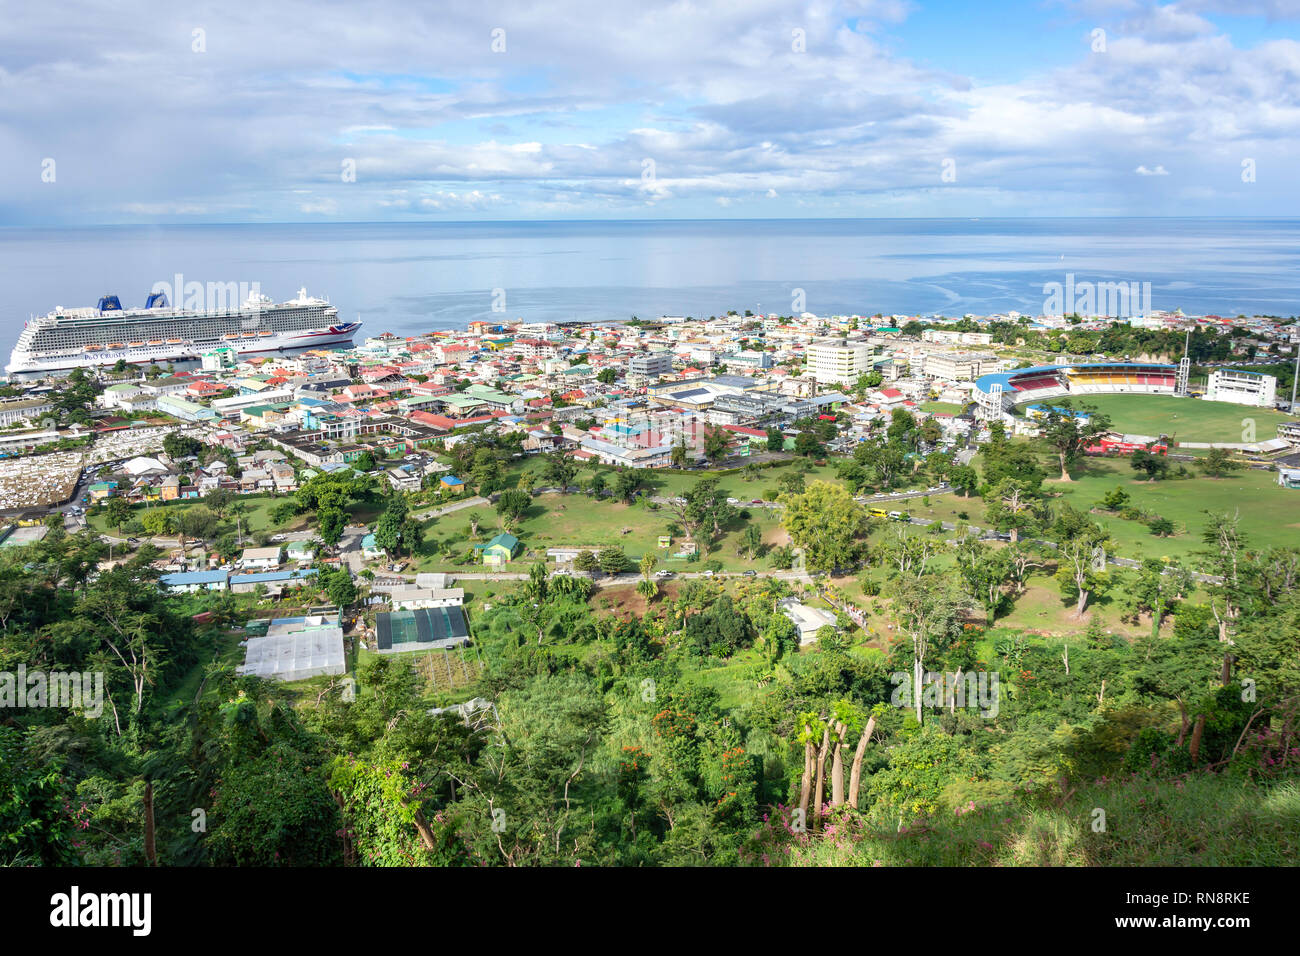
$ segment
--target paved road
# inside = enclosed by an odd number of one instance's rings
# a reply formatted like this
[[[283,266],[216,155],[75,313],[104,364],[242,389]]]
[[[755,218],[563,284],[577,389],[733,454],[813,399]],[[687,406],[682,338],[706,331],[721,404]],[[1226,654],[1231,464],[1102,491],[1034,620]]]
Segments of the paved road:
[[[460,500],[447,505],[424,512],[414,514],[413,517],[421,521],[428,520],[473,507],[490,505],[491,501],[486,498],[476,496],[476,497]]]

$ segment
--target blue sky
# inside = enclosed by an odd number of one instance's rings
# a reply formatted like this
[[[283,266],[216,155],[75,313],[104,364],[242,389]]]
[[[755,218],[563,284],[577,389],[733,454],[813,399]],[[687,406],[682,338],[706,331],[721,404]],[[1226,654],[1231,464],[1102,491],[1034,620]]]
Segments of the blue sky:
[[[534,5],[469,2],[282,2],[250,9],[126,1],[70,4],[56,22],[37,4],[10,8],[0,20],[0,225],[165,222],[916,216],[1300,216],[1300,0],[985,0],[862,0],[687,2],[575,0]]]

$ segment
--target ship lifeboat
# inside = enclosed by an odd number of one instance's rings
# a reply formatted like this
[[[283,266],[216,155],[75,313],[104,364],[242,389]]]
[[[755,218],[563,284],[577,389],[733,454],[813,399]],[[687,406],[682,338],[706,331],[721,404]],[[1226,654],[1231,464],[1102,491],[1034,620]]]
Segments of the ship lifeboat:
[[[98,351],[102,350],[102,346],[96,344],[93,344],[85,346],[85,351],[90,352]]]
[[[169,345],[173,345],[182,344],[184,340],[177,338],[172,339],[167,339],[166,342]]]
[[[262,330],[257,333],[259,337],[270,337],[273,333],[268,330]]]
[[[137,348],[142,347],[147,343],[140,341],[142,342],[131,342],[127,345],[132,348]]]
[[[221,337],[225,340],[236,340],[239,336],[235,333],[226,333]]]
[[[107,347],[110,349],[121,349],[125,347],[125,343],[118,342],[116,343],[109,343]]]
[[[164,342],[161,340],[151,340],[147,343],[151,346],[161,346]]]

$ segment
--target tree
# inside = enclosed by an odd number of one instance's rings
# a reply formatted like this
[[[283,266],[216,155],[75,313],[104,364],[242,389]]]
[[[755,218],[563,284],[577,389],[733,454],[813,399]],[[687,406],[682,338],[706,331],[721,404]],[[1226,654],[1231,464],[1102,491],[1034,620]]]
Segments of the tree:
[[[1014,571],[1011,557],[1007,549],[994,548],[972,537],[963,542],[958,551],[957,566],[962,579],[973,599],[981,605],[985,612],[987,625],[991,627],[1006,598],[1003,588],[1012,578]]]
[[[1111,491],[1106,493],[1102,498],[1099,504],[1102,509],[1113,512],[1117,512],[1126,508],[1130,502],[1130,495],[1120,487],[1116,487]]]
[[[745,553],[750,560],[754,559],[762,547],[762,533],[757,524],[751,522],[747,524],[739,539],[737,551]]]
[[[293,500],[286,500],[278,503],[270,509],[268,517],[273,525],[280,526],[286,524],[298,515],[299,511],[298,503]]]
[[[1131,467],[1136,471],[1145,475],[1150,483],[1166,476],[1170,468],[1169,461],[1165,456],[1153,453],[1147,449],[1138,449],[1133,452],[1130,458]]]
[[[407,516],[407,505],[404,497],[395,494],[390,500],[388,505],[377,521],[374,534],[376,545],[390,555],[395,556],[401,553],[402,545],[402,535]]]
[[[926,658],[933,649],[941,652],[959,632],[962,617],[969,605],[969,600],[957,583],[949,576],[930,574],[917,577],[901,577],[894,582],[891,608],[897,622],[911,641],[913,661],[911,686],[910,690],[917,722],[922,724],[922,692]]]
[[[106,518],[109,524],[120,532],[122,527],[132,516],[132,510],[129,504],[124,498],[114,496],[108,499],[105,506]]]
[[[774,426],[768,428],[766,432],[766,448],[768,452],[781,452],[784,448],[785,437],[781,430]]]
[[[1060,481],[1072,481],[1068,468],[1081,458],[1085,449],[1110,430],[1110,419],[1092,406],[1081,404],[1076,412],[1070,399],[1064,399],[1049,409],[1040,421],[1041,434],[1044,441],[1056,452],[1061,470]]]
[[[1158,637],[1162,620],[1177,599],[1189,593],[1195,583],[1189,571],[1176,564],[1167,564],[1155,559],[1145,559],[1128,593],[1136,610],[1149,612],[1152,622],[1152,638]]]
[[[606,367],[599,372],[596,377],[599,382],[607,385],[612,384],[617,380],[618,374],[614,368],[610,367]]]
[[[714,464],[726,457],[730,443],[730,435],[725,429],[706,424],[704,436],[704,455],[709,462]]]
[[[784,507],[782,524],[794,545],[803,549],[809,570],[828,573],[837,568],[850,567],[857,557],[867,530],[867,515],[843,486],[823,481],[813,481],[801,495],[782,495],[780,500]]]
[[[620,573],[626,569],[629,560],[621,548],[611,546],[601,549],[597,557],[597,563],[602,571],[612,576]]]
[[[365,449],[352,463],[354,469],[363,472],[370,472],[376,470],[376,462],[374,456],[371,451]]]
[[[235,499],[235,493],[229,489],[217,487],[210,490],[204,497],[204,504],[223,520],[229,508]]]
[[[1232,458],[1230,453],[1227,449],[1219,448],[1211,448],[1205,457],[1197,463],[1208,478],[1216,479],[1241,468],[1241,464]]]
[[[531,496],[527,493],[516,489],[501,492],[495,504],[495,509],[502,519],[503,525],[508,531],[526,514],[532,503]]]
[[[979,478],[975,469],[969,465],[957,465],[952,468],[948,476],[949,484],[965,497],[969,497],[977,488],[979,484]]]
[[[330,601],[339,608],[347,608],[356,602],[358,598],[358,593],[349,571],[345,566],[334,571],[327,573],[323,582],[323,588]]]
[[[645,482],[644,473],[637,469],[622,469],[615,473],[612,485],[612,491],[618,499],[630,503]]]
[[[679,437],[678,442],[673,445],[670,455],[672,467],[679,469],[683,469],[687,467],[690,461],[690,457],[683,437]]]
[[[316,533],[327,547],[335,547],[340,541],[347,522],[347,514],[340,507],[323,507],[316,514]]]
[[[591,573],[598,571],[600,568],[600,563],[596,554],[588,550],[581,550],[574,559],[574,566],[576,570]]]
[[[1038,486],[1019,479],[1007,478],[1000,481],[998,485],[988,490],[985,496],[987,518],[998,530],[1010,532],[1012,542],[1018,541],[1021,534],[1030,533],[1041,527],[1048,516],[1048,511],[1039,497]]]
[[[562,450],[557,451],[544,455],[542,471],[543,480],[549,484],[560,489],[563,493],[567,493],[569,486],[578,472],[578,466],[567,452]]]
[[[1058,550],[1058,570],[1056,575],[1063,597],[1075,599],[1075,615],[1082,616],[1086,609],[1090,596],[1104,591],[1109,582],[1100,558],[1107,543],[1102,532],[1098,532],[1073,537],[1060,543]]]
[[[690,537],[704,537],[710,540],[721,534],[722,528],[735,517],[736,511],[727,501],[725,493],[719,489],[719,478],[711,476],[701,479],[678,500],[671,500],[668,505],[669,510],[678,518]]]
[[[163,438],[163,449],[165,454],[174,462],[186,457],[199,455],[203,447],[202,443],[190,436],[177,432],[170,432]]]
[[[152,508],[146,510],[141,517],[141,525],[145,533],[152,537],[163,537],[174,533],[176,525],[175,519],[171,511],[161,508]]]
[[[802,431],[796,436],[794,450],[797,455],[812,458],[819,458],[825,455],[825,449],[815,433],[810,431]]]
[[[197,505],[185,509],[179,513],[176,523],[177,530],[187,538],[204,539],[210,538],[215,532],[219,523],[217,515],[210,509],[202,505]]]

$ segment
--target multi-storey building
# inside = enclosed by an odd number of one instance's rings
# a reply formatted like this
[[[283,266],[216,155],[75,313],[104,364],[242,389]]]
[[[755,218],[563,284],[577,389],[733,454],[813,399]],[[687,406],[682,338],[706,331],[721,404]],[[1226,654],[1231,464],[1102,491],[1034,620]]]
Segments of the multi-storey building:
[[[873,350],[866,342],[843,339],[825,339],[812,342],[807,346],[805,354],[807,370],[818,383],[853,385],[859,376],[871,370]]]
[[[1276,395],[1276,377],[1260,373],[1231,369],[1217,369],[1210,373],[1205,399],[1209,400],[1264,407],[1270,407],[1274,404]]]

